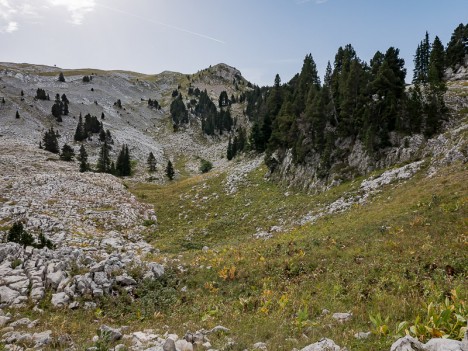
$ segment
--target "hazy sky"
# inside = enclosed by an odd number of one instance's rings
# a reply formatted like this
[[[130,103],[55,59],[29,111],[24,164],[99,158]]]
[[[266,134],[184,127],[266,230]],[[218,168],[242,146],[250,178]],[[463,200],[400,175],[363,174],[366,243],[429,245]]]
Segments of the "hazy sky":
[[[390,46],[398,47],[406,63],[410,81],[413,67],[412,60],[416,47],[428,29],[431,41],[437,34],[445,45],[457,24],[468,22],[468,0],[196,0],[0,0],[0,62],[23,62],[52,65],[67,68],[125,69],[146,73],[158,73],[167,69],[190,74],[212,65],[223,62],[238,68],[248,80],[260,85],[272,84],[277,72],[285,83],[300,70],[305,54],[312,53],[322,76],[328,60],[332,61],[339,46],[351,43],[361,59],[368,61],[377,50],[384,51]]]

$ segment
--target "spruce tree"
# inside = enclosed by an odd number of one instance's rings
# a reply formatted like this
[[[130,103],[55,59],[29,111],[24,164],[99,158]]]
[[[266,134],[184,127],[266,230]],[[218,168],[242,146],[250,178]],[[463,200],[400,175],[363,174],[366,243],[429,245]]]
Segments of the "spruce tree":
[[[15,118],[18,119],[20,118],[20,115],[18,109],[16,112]]]
[[[60,155],[60,159],[64,161],[72,161],[75,155],[74,149],[72,147],[65,143],[62,148]]]
[[[65,78],[63,72],[60,72],[58,79],[59,82],[65,82]]]
[[[90,170],[89,164],[88,161],[88,155],[83,145],[81,145],[79,152],[78,159],[80,163],[79,171],[82,172],[86,172]]]
[[[99,141],[104,142],[106,139],[106,131],[105,133],[104,129],[101,129],[99,133]]]
[[[170,179],[168,180],[173,180],[175,175],[175,171],[173,167],[172,162],[169,160],[167,164],[166,169],[165,168],[166,176]]]
[[[440,39],[436,36],[432,45],[432,49],[430,55],[429,61],[429,65],[428,82],[433,85],[441,88],[439,89],[444,89],[444,85],[443,80],[446,66],[445,59],[445,52],[444,47]]]
[[[230,135],[228,142],[227,151],[227,155],[226,155],[228,160],[232,160],[232,159],[234,155],[233,154],[233,147],[231,139],[231,137]]]
[[[98,159],[96,168],[97,172],[105,173],[109,173],[110,171],[110,165],[109,148],[106,141],[102,144]]]
[[[79,142],[85,140],[87,136],[85,132],[83,122],[81,113],[80,112],[79,118],[78,125],[77,125],[74,137],[74,140]]]
[[[130,176],[131,174],[131,162],[128,147],[128,145],[124,144],[118,156],[115,166],[116,175],[121,176]]]
[[[156,159],[153,153],[151,152],[150,152],[148,157],[147,162],[149,172],[155,172],[156,170]]]
[[[20,94],[23,98],[24,94],[24,92],[25,91],[21,90]]]
[[[43,145],[44,149],[50,152],[58,154],[59,152],[59,147],[57,138],[57,134],[54,130],[52,126],[48,131],[46,131],[43,137]]]

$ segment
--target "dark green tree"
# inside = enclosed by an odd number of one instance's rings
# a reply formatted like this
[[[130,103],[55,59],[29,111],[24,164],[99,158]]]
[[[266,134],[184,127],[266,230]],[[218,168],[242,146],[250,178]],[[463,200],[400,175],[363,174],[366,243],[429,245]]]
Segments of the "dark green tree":
[[[117,161],[115,165],[115,172],[117,176],[130,176],[131,174],[131,162],[128,147],[126,144],[124,144],[118,156]]]
[[[72,147],[65,143],[62,147],[62,149],[60,155],[60,159],[64,161],[72,161],[75,155],[74,149]]]
[[[147,163],[149,172],[155,172],[156,170],[156,165],[157,165],[155,156],[154,155],[151,151],[147,159]]]
[[[12,227],[10,229],[8,234],[7,239],[10,242],[14,242],[24,246],[25,247],[29,246],[33,246],[34,242],[34,239],[31,234],[29,234],[25,229],[24,231],[23,223],[18,221],[14,223]]]
[[[457,27],[452,34],[451,39],[448,44],[446,52],[447,66],[454,68],[458,65],[463,65],[464,63],[465,57],[468,53],[468,24],[465,25],[461,23]]]
[[[65,82],[65,78],[63,73],[61,71],[58,78],[59,83],[60,82]]]
[[[222,91],[220,94],[218,101],[219,105],[219,107],[224,107],[229,105],[230,103],[228,96],[226,91]]]
[[[50,152],[58,154],[59,152],[59,147],[57,138],[57,134],[54,130],[52,126],[48,131],[46,131],[43,137],[43,141],[42,146],[43,144],[44,149]]]
[[[231,137],[229,137],[227,149],[227,155],[226,155],[228,160],[232,160],[233,156],[234,158],[233,151],[233,147],[231,139]]]
[[[81,113],[80,112],[79,119],[74,136],[74,140],[79,142],[84,140],[87,138],[87,134],[85,131]]]
[[[79,151],[78,160],[80,163],[79,171],[82,172],[86,172],[90,170],[90,167],[88,161],[88,155],[83,144],[81,146]]]
[[[165,171],[167,176],[169,180],[173,180],[175,175],[175,171],[173,167],[172,162],[169,160],[166,167]]]
[[[13,224],[8,233],[7,240],[8,242],[12,242],[19,243],[21,239],[22,234],[23,230],[24,232],[23,223],[18,221]]]
[[[428,82],[432,85],[438,87],[443,90],[445,90],[444,75],[446,67],[445,58],[445,52],[444,47],[440,39],[436,36],[433,43],[430,55],[429,62]]]
[[[172,120],[174,125],[178,127],[178,126],[188,123],[188,112],[184,103],[182,99],[182,95],[178,95],[178,97],[173,100],[170,107],[170,111]]]
[[[20,115],[18,109],[16,112],[15,118],[18,119],[20,118]]]
[[[101,129],[99,133],[99,139],[102,143],[103,142],[106,140],[106,133],[104,129]]]
[[[97,172],[105,173],[109,173],[110,171],[110,165],[111,161],[109,155],[109,148],[106,141],[102,144],[99,154],[96,168]]]
[[[41,100],[48,100],[48,96],[45,91],[44,89],[38,88],[36,92],[36,97],[34,98]]]

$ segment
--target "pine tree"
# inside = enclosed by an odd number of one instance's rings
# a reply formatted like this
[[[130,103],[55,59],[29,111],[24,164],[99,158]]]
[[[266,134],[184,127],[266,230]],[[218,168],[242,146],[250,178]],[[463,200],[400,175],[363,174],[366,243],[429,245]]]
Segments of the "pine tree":
[[[20,115],[18,109],[16,112],[15,118],[18,119],[20,118]]]
[[[66,102],[64,102],[63,105],[63,115],[67,116],[69,113],[68,103]]]
[[[104,129],[101,129],[99,133],[99,141],[104,142],[106,139],[106,131],[105,133]]]
[[[85,131],[84,128],[82,117],[81,113],[80,112],[79,118],[78,125],[77,125],[74,137],[74,140],[79,142],[85,140],[87,136]]]
[[[175,175],[175,171],[173,167],[172,162],[169,160],[167,164],[166,169],[165,168],[166,176],[170,179],[168,180],[173,180]]]
[[[72,161],[75,155],[74,149],[72,147],[65,143],[62,148],[60,155],[60,159],[64,161]]]
[[[21,90],[20,94],[23,98],[24,94],[24,92],[25,91]]]
[[[149,172],[155,172],[156,170],[156,159],[153,153],[151,152],[150,152],[148,157],[147,162]]]
[[[444,47],[440,39],[436,36],[432,45],[432,49],[430,55],[429,61],[429,65],[428,82],[433,85],[438,87],[443,90],[444,90],[445,85],[443,81],[446,66],[445,59],[445,52]]]
[[[124,144],[118,156],[115,166],[116,175],[121,176],[130,176],[131,174],[131,162],[128,147],[126,144]]]
[[[23,227],[23,223],[22,223],[18,221],[13,224],[8,233],[7,240],[8,242],[12,242],[19,243],[21,239],[22,233],[24,229]]]
[[[60,82],[65,82],[65,78],[63,73],[61,71],[58,78],[59,83]]]
[[[81,145],[79,152],[78,159],[80,163],[79,171],[82,172],[86,172],[90,170],[89,164],[88,161],[88,155],[83,145]]]
[[[446,52],[447,58],[447,66],[454,68],[458,65],[463,65],[464,63],[465,57],[468,53],[468,24],[459,24],[452,34],[450,42],[448,43]]]
[[[102,144],[98,159],[96,168],[98,172],[105,173],[109,173],[110,171],[110,165],[109,148],[106,141]]]
[[[228,160],[232,160],[233,156],[234,158],[233,152],[233,148],[231,138],[230,136],[229,139],[227,149],[227,155],[226,155]]]
[[[59,147],[57,138],[57,134],[54,130],[52,126],[48,131],[46,131],[43,137],[43,145],[44,149],[50,152],[58,154],[59,152]]]
[[[220,94],[218,101],[219,103],[219,107],[224,107],[229,105],[229,99],[226,91],[222,91]]]

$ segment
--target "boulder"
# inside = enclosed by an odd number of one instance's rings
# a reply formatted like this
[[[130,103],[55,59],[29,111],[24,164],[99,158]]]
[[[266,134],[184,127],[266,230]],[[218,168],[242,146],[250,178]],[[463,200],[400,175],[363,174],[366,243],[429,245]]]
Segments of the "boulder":
[[[51,301],[54,307],[64,307],[69,304],[70,298],[66,293],[62,292],[51,295],[53,296]]]
[[[303,351],[345,351],[346,349],[342,348],[335,344],[333,340],[325,338],[316,343],[309,345],[302,349],[300,350]]]
[[[169,338],[168,338],[163,345],[163,351],[177,351],[176,348],[175,341],[173,339]]]
[[[20,296],[20,293],[14,290],[13,290],[6,286],[0,286],[0,303],[4,303],[11,304],[16,298]]]
[[[352,313],[335,313],[332,315],[332,319],[333,318],[339,322],[342,323],[350,321],[352,318]]]
[[[122,334],[119,329],[112,328],[106,325],[102,325],[99,329],[99,335],[102,337],[104,334],[109,336],[110,341],[113,342],[121,339],[123,335]]]
[[[39,348],[50,344],[52,341],[52,336],[51,338],[52,331],[50,330],[47,331],[39,333],[35,333],[32,335],[32,339],[35,344],[35,348]]]
[[[180,339],[175,342],[176,349],[179,351],[193,351],[193,344],[183,339]]]

